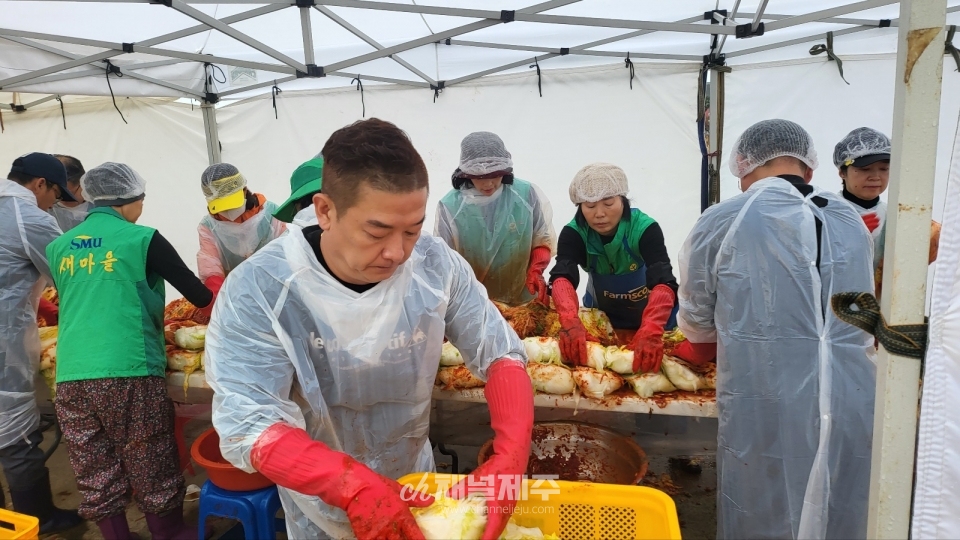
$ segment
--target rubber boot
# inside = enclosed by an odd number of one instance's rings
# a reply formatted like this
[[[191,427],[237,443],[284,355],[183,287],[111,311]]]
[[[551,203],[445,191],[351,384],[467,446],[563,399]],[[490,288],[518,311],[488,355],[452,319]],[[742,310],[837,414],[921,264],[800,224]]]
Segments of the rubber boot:
[[[198,540],[198,532],[197,528],[187,526],[184,522],[183,517],[183,509],[182,504],[162,515],[150,513],[145,513],[145,518],[153,540]]]
[[[105,540],[132,540],[133,537],[129,529],[125,513],[121,513],[99,521],[98,520],[97,524]]]
[[[51,533],[64,531],[75,527],[84,521],[75,510],[64,510],[56,507],[53,502],[52,493],[49,478],[49,470],[45,468],[43,474],[34,485],[25,490],[11,490],[11,498],[16,512],[36,517],[40,520],[40,534],[43,535]]]

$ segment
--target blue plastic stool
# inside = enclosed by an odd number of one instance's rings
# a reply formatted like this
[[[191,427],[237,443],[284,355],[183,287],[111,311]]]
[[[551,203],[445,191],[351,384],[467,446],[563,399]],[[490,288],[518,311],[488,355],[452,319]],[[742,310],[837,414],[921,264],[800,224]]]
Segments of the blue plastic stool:
[[[239,521],[243,528],[245,540],[274,540],[278,532],[285,532],[285,521],[276,517],[277,512],[282,508],[277,488],[273,486],[259,490],[242,492],[225,490],[207,481],[201,489],[198,520],[199,537],[204,538],[207,519],[211,516],[223,517]]]

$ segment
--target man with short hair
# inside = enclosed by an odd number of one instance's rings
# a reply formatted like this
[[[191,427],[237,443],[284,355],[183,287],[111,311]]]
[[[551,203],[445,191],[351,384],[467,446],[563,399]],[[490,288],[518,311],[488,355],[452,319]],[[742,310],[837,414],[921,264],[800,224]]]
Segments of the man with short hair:
[[[80,160],[72,156],[60,154],[53,155],[62,163],[66,171],[68,190],[75,200],[73,202],[62,200],[56,203],[48,212],[56,218],[61,231],[66,232],[82,222],[93,208],[93,203],[85,199],[80,183],[81,179],[86,172]]]
[[[428,196],[427,168],[405,133],[393,124],[372,118],[335,131],[323,148],[323,190],[313,198],[319,224],[286,234],[254,254],[228,276],[206,337],[206,374],[214,393],[213,420],[225,459],[247,472],[258,471],[279,485],[290,538],[423,538],[408,507],[430,505],[431,497],[402,497],[398,477],[436,469],[428,435],[432,392],[444,336],[462,353],[469,371],[486,382],[484,392],[490,408],[494,455],[452,492],[463,497],[463,485],[492,487],[483,539],[496,539],[512,513],[529,456],[533,418],[533,394],[522,343],[490,301],[468,264],[437,237],[421,235]]]
[[[673,354],[696,365],[717,356],[718,454],[718,538],[866,538],[875,385],[872,336],[837,319],[831,308],[831,297],[840,292],[872,292],[872,246],[866,226],[854,208],[839,196],[808,185],[818,162],[810,135],[794,122],[769,119],[749,127],[735,143],[730,165],[744,192],[705,210],[681,251],[678,325],[688,340],[675,347]]]
[[[0,462],[9,486],[15,511],[40,519],[40,533],[45,534],[72,528],[82,521],[76,512],[58,509],[54,505],[43,451],[38,447],[43,438],[39,425],[39,415],[33,386],[39,370],[40,343],[37,325],[38,302],[45,283],[52,281],[45,251],[48,244],[62,234],[54,218],[45,211],[62,198],[72,202],[63,165],[51,154],[31,153],[16,159],[6,179],[0,179],[0,304]]]

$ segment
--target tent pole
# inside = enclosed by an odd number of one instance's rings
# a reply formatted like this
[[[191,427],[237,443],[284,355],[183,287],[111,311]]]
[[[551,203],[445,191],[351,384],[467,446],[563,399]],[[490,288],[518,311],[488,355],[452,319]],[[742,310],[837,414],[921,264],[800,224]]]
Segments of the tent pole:
[[[300,9],[301,25],[303,37],[304,58],[306,64],[315,64],[315,56],[312,31],[311,16],[309,7],[301,7]]]
[[[894,104],[891,167],[884,256],[882,311],[889,325],[924,323],[925,294],[938,133],[943,60],[946,0],[901,0]],[[918,360],[895,355],[880,347],[877,368],[877,383],[867,538],[880,539],[908,538],[916,452],[917,420],[921,364]]]
[[[722,80],[724,76],[723,70],[711,69],[710,73],[709,88],[710,111],[708,151],[708,171],[716,171],[716,177],[719,178],[721,159],[720,150],[723,116],[722,112],[723,102],[723,97],[720,93],[723,89]],[[720,190],[719,182],[713,182],[714,174],[710,173],[707,196],[709,206],[720,202]]]
[[[203,118],[205,131],[205,135],[209,164],[212,165],[221,162],[221,155],[216,117],[216,109],[213,103],[203,101],[201,105],[201,110]]]

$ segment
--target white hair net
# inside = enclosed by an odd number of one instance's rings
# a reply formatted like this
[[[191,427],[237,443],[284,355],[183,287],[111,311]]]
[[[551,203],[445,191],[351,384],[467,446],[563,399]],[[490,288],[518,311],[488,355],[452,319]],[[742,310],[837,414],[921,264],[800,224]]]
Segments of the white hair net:
[[[512,171],[513,164],[511,154],[507,151],[501,138],[492,132],[475,132],[466,136],[461,143],[461,154],[459,168],[464,175],[479,176],[501,171]]]
[[[84,196],[88,201],[109,203],[113,202],[121,204],[140,198],[145,192],[145,180],[129,166],[121,163],[107,162],[86,172],[80,181]]]
[[[861,157],[891,153],[891,140],[884,134],[871,128],[861,127],[852,131],[836,145],[833,156],[834,165],[838,168],[851,165],[856,160]]]
[[[569,188],[569,194],[571,201],[575,204],[580,204],[586,202],[596,202],[610,197],[626,195],[629,189],[626,173],[619,167],[606,163],[594,163],[584,167],[577,172]]]
[[[207,167],[203,172],[201,176],[201,188],[208,202],[241,190],[247,185],[247,181],[235,166],[227,163],[218,163]]]
[[[817,155],[810,135],[800,125],[787,120],[773,119],[759,122],[748,128],[735,142],[729,166],[734,176],[742,178],[773,159],[786,156],[798,159],[812,169],[816,169],[818,165]]]

